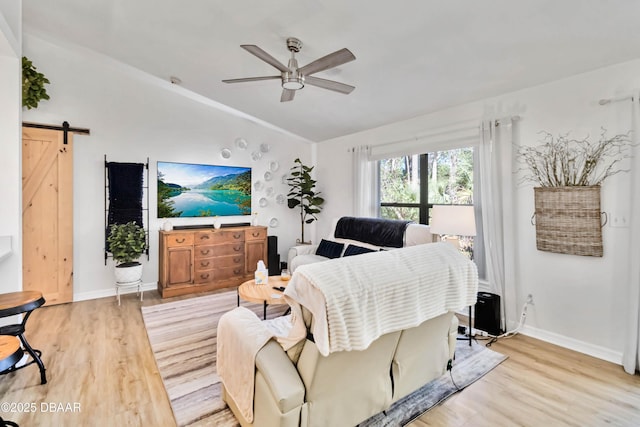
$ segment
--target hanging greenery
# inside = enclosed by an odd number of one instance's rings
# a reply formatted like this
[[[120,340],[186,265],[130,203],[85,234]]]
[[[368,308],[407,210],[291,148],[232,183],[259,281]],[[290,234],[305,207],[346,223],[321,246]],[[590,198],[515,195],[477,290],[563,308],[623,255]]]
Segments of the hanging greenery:
[[[46,91],[44,85],[51,83],[42,73],[38,72],[36,68],[28,58],[23,56],[22,59],[22,76],[23,80],[22,93],[22,105],[28,109],[37,108],[38,104],[41,100],[49,100],[50,98]]]
[[[521,178],[521,182],[532,182],[542,187],[581,186],[588,186],[599,185],[607,178],[618,173],[628,171],[620,168],[620,162],[624,159],[630,157],[629,147],[633,145],[629,133],[607,137],[603,128],[598,142],[590,142],[588,136],[580,140],[568,138],[568,134],[554,136],[547,132],[541,132],[542,138],[539,145],[521,147],[517,154],[518,161],[525,165],[521,169],[529,172]]]

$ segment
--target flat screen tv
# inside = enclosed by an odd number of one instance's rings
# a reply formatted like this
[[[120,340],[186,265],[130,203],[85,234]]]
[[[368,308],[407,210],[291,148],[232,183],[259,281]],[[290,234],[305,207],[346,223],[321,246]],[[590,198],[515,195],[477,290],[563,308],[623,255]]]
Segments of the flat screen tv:
[[[218,216],[251,215],[251,168],[242,167],[165,162],[158,161],[157,166],[157,196],[158,203],[157,214],[158,218],[183,217],[207,217]]]

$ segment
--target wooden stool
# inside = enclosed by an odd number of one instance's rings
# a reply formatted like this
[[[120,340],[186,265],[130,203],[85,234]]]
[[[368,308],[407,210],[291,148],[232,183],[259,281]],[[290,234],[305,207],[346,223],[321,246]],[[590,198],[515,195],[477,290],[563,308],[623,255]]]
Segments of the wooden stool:
[[[25,338],[24,334],[26,327],[26,323],[33,310],[42,306],[46,302],[41,292],[33,291],[22,291],[12,293],[0,294],[0,318],[25,313],[23,318],[21,324],[8,325],[0,327],[0,335],[6,335],[18,337],[23,346],[31,357],[32,361],[22,366],[16,368],[15,363],[8,368],[0,373],[3,374],[27,367],[33,363],[37,364],[40,370],[41,384],[47,384],[45,368],[41,358],[41,351],[33,349]]]
[[[4,373],[4,372],[12,367],[22,359],[24,353],[20,345],[19,339],[13,336],[8,336],[0,336],[0,372]],[[0,417],[0,426],[4,426],[19,427],[16,423],[11,421],[7,421]]]

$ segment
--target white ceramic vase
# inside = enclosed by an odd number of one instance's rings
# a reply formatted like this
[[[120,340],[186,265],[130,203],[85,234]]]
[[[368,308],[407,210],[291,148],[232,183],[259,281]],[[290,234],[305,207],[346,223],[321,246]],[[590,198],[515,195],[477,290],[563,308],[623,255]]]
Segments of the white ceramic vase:
[[[115,272],[115,278],[117,283],[128,283],[135,282],[141,280],[142,276],[143,268],[142,264],[138,263],[135,265],[125,267],[121,266],[116,266],[114,270]]]

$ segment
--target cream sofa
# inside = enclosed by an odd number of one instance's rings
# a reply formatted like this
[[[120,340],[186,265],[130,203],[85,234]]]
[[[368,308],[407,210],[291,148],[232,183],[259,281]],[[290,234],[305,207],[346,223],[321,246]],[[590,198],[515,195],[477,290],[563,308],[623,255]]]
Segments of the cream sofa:
[[[271,340],[258,351],[255,357],[255,382],[252,423],[244,418],[223,384],[222,396],[242,426],[354,426],[374,415],[388,409],[390,405],[444,373],[454,354],[458,324],[454,311],[474,302],[477,290],[477,272],[472,262],[466,259],[445,242],[435,244],[337,259],[316,265],[315,270],[342,272],[354,270],[359,276],[364,265],[371,266],[379,273],[391,271],[399,265],[396,258],[408,251],[419,253],[412,265],[402,265],[405,270],[434,272],[419,283],[423,290],[421,300],[413,304],[413,297],[402,304],[384,304],[386,308],[395,307],[397,311],[385,314],[390,319],[406,316],[406,312],[415,311],[432,300],[455,298],[451,304],[443,302],[447,310],[414,326],[382,334],[363,350],[338,351],[323,355],[324,345],[319,344],[320,329],[313,305],[292,305],[294,314],[299,313],[307,331],[307,337],[285,351],[278,341]],[[315,266],[309,265],[296,272],[285,294],[293,301],[306,272]],[[450,259],[455,257],[455,262],[450,262],[445,258],[434,259],[430,266],[423,267],[425,256],[417,251],[434,251],[443,250]],[[298,293],[310,295],[312,302],[318,294],[304,290]],[[449,284],[456,281],[462,283],[454,288]],[[383,285],[375,291],[388,292]]]
[[[354,222],[369,223],[374,234],[377,230],[379,236],[380,229],[387,227],[387,223],[392,225],[398,221],[367,218],[343,217],[334,220],[329,235],[324,239],[331,242],[335,242],[343,244],[343,253],[350,245],[374,250],[387,249],[393,249],[394,247],[377,244],[381,241],[376,235],[367,235],[356,237],[351,237],[349,231],[340,232],[339,222],[344,219]],[[330,258],[316,254],[319,244],[312,245],[299,245],[289,248],[287,261],[290,272],[294,272],[301,265],[324,261]],[[401,241],[395,247],[405,247],[419,244],[432,243],[434,239],[429,226],[422,224],[408,223],[405,227]],[[336,229],[338,226],[338,238],[336,235]]]

